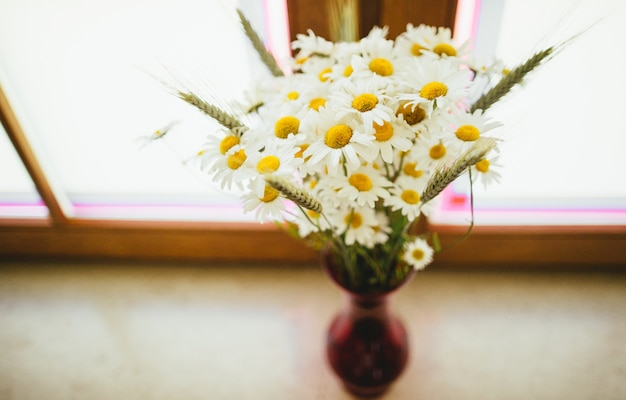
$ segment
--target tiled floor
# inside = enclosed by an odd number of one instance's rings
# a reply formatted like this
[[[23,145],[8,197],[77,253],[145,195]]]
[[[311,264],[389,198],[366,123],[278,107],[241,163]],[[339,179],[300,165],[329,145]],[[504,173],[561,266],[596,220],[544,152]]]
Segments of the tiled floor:
[[[220,267],[38,264],[0,263],[0,400],[131,399],[153,400],[168,399],[348,399],[325,364],[322,345],[328,323],[343,301],[340,293],[315,266],[224,266]],[[411,339],[411,359],[406,371],[384,399],[507,399],[626,399],[626,275],[458,273],[426,270],[395,296],[393,306],[406,323]]]

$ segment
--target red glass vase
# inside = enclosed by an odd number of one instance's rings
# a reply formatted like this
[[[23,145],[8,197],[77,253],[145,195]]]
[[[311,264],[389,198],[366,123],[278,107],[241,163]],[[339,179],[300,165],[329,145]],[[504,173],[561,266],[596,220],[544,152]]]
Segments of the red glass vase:
[[[321,267],[346,295],[343,307],[332,321],[327,333],[326,351],[329,364],[348,392],[361,397],[376,397],[385,393],[405,369],[409,355],[409,342],[406,330],[401,320],[392,312],[390,300],[394,291],[414,276],[412,270],[403,278],[383,287],[367,288],[363,287],[356,289],[342,279],[340,268],[330,252],[323,251],[321,257]]]

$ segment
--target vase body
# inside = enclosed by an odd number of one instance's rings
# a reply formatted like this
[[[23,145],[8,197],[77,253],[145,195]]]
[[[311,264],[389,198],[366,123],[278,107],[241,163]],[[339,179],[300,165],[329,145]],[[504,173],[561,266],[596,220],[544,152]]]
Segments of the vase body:
[[[392,296],[395,290],[411,278],[413,274],[391,286],[368,292],[348,287],[338,278],[336,266],[331,257],[323,252],[321,260],[322,267],[332,280],[337,283],[344,295],[344,302],[341,309],[333,319],[327,332],[326,353],[328,362],[335,374],[350,393],[363,397],[376,397],[386,392],[392,383],[396,381],[405,368],[409,357],[409,343],[406,330],[402,322],[392,311]]]

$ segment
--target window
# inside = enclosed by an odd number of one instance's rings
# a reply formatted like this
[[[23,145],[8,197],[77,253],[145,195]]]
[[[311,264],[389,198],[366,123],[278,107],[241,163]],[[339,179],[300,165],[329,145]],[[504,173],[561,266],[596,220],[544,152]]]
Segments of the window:
[[[474,185],[476,223],[483,225],[626,225],[626,190],[623,173],[626,168],[626,159],[620,152],[626,145],[626,128],[622,121],[622,94],[626,89],[626,55],[611,50],[612,39],[626,36],[626,7],[620,0],[574,1],[483,0],[477,18],[475,55],[482,60],[494,54],[509,66],[518,64],[535,51],[567,40],[599,20],[599,24],[565,46],[558,54],[529,79],[522,90],[515,93],[500,106],[489,111],[505,125],[505,139],[499,159],[502,177],[500,183],[485,190],[481,184]],[[434,220],[439,223],[458,223],[468,219],[468,179],[460,179],[447,194]]]
[[[224,195],[202,174],[184,162],[194,156],[214,126],[205,117],[178,99],[160,82],[195,85],[200,90],[220,93],[224,98],[238,100],[259,66],[240,27],[235,7],[242,7],[258,31],[275,41],[280,32],[265,30],[266,18],[277,18],[276,5],[254,1],[201,1],[197,0],[146,2],[137,0],[84,2],[73,0],[63,0],[52,3],[39,0],[16,2],[1,0],[0,5],[0,82],[40,162],[45,162],[47,177],[57,181],[73,205],[71,212],[75,217],[149,218],[252,221],[252,217],[242,215],[235,196]],[[8,157],[5,171],[13,171],[0,182],[2,209],[13,213],[22,210],[41,216],[41,210],[36,207],[16,208],[14,199],[33,204],[32,184],[25,184],[23,168],[15,165],[15,157]],[[142,148],[140,138],[152,136],[155,131],[171,124],[173,140],[161,141]],[[4,136],[0,145],[3,153],[12,151]]]
[[[207,120],[165,90],[151,75],[160,77],[191,76],[208,71],[216,78],[205,85],[229,98],[241,93],[259,66],[239,29],[234,7],[240,6],[276,49],[286,49],[285,2],[281,0],[250,0],[209,2],[197,0],[146,2],[139,0],[90,1],[64,0],[51,3],[42,0],[0,1],[0,82],[49,179],[63,188],[62,193],[72,204],[70,221],[16,220],[13,216],[42,217],[40,200],[7,140],[0,140],[1,167],[12,172],[0,179],[0,208],[5,218],[0,217],[0,254],[15,256],[109,257],[204,260],[312,260],[312,254],[272,226],[247,223],[253,218],[240,212],[238,199],[215,190],[204,176],[183,162],[192,156],[212,126]],[[502,170],[503,183],[486,191],[476,186],[477,224],[512,224],[503,217],[510,208],[555,210],[558,206],[572,209],[595,207],[605,218],[611,210],[611,220],[588,220],[585,227],[565,228],[561,225],[581,222],[565,219],[552,222],[553,227],[538,226],[477,229],[464,245],[440,258],[442,263],[535,263],[539,258],[542,262],[622,265],[626,261],[624,219],[626,191],[618,173],[624,169],[624,159],[617,152],[624,136],[623,127],[609,116],[619,115],[619,99],[611,100],[599,91],[603,86],[624,88],[624,57],[611,51],[611,63],[575,49],[578,45],[607,46],[621,34],[624,8],[616,0],[580,1],[575,14],[588,22],[596,15],[608,14],[607,20],[570,46],[537,75],[521,97],[513,98],[498,118],[522,133],[510,132],[511,141],[504,150],[501,163],[523,168]],[[477,10],[477,51],[490,55],[495,50],[512,63],[527,54],[520,39],[535,46],[539,40],[529,34],[542,31],[537,16],[519,18],[522,11],[541,9],[548,25],[567,7],[560,4],[551,12],[545,3],[533,4],[524,1],[462,0],[456,8]],[[434,219],[444,239],[457,237],[467,224],[467,188],[462,180],[449,194],[445,218]],[[177,140],[159,142],[140,150],[137,139],[180,119],[170,132]],[[553,149],[575,155],[573,160],[543,168]],[[546,142],[546,132],[567,132],[566,140],[556,139]],[[580,26],[575,17],[560,33],[565,36]],[[581,79],[596,70],[603,71],[585,84]],[[606,113],[607,117],[583,119],[580,109],[594,116]],[[547,87],[564,98],[542,95]],[[573,78],[560,76],[576,67]],[[519,153],[510,152],[509,146],[524,150]],[[592,149],[605,155],[594,159]],[[603,183],[593,169],[602,170]],[[522,24],[523,36],[513,28]],[[565,105],[555,119],[557,105]],[[533,29],[529,33],[528,21],[533,20]],[[598,131],[609,135],[599,140]],[[589,188],[598,195],[590,199]]]

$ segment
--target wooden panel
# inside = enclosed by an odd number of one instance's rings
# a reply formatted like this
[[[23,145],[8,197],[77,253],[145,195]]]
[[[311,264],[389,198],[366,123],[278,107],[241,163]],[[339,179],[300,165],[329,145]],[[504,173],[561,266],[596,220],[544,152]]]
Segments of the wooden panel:
[[[389,27],[389,38],[394,38],[406,29],[406,24],[411,23],[414,25],[425,24],[437,27],[444,27],[453,28],[456,12],[456,8],[457,0],[384,0],[379,24]]]
[[[406,29],[406,24],[410,22],[416,25],[423,23],[435,26],[453,27],[456,13],[457,0],[360,0],[358,4],[360,15],[360,21],[359,32],[362,37],[374,26],[389,26],[389,38],[394,38]],[[318,0],[287,0],[291,39],[295,41],[296,33],[306,33],[307,29],[312,29],[318,36],[329,37],[326,2]]]
[[[63,192],[53,188],[28,141],[26,136],[1,86],[0,87],[0,122],[3,126],[11,142],[19,156],[35,186],[41,198],[44,202],[48,209],[50,217],[54,223],[62,224],[66,222],[68,210],[70,210],[69,201]]]
[[[145,261],[173,260],[191,262],[246,262],[263,263],[272,262],[291,263],[316,262],[317,256],[299,240],[291,237],[271,224],[228,224],[181,222],[70,220],[66,226],[52,226],[46,222],[0,220],[0,259],[70,259],[111,259]],[[462,243],[436,257],[435,264],[453,268],[495,268],[505,271],[512,268],[539,269],[547,267],[569,271],[576,267],[586,270],[626,270],[626,226],[610,227],[493,227],[479,227]],[[444,244],[453,242],[464,234],[464,228],[429,227],[429,230],[439,232]]]
[[[359,0],[359,7],[360,20],[359,29],[359,36],[362,37],[366,36],[372,27],[381,25],[380,19],[382,12],[383,8],[384,0]]]
[[[328,13],[324,1],[316,0],[288,0],[287,4],[290,32],[290,36],[292,41],[296,39],[296,35],[300,33],[305,34],[308,29],[312,29],[316,35],[329,39]]]
[[[452,266],[469,266],[481,268],[497,268],[501,270],[519,268],[540,270],[549,267],[571,271],[581,267],[585,270],[603,270],[610,265],[621,271],[626,270],[626,226],[605,226],[601,227],[581,226],[576,227],[542,226],[524,226],[499,227],[476,227],[467,239],[455,247],[437,255],[437,263]],[[454,242],[465,232],[459,227],[430,227],[429,230],[438,232],[444,244]]]
[[[53,226],[43,223],[23,223],[10,226],[0,226],[0,258],[19,259],[112,259],[145,261],[150,260],[203,261],[239,261],[250,262],[287,261],[296,262],[315,259],[315,254],[296,239],[290,237],[271,224],[212,223],[134,221],[71,220],[66,226]]]

